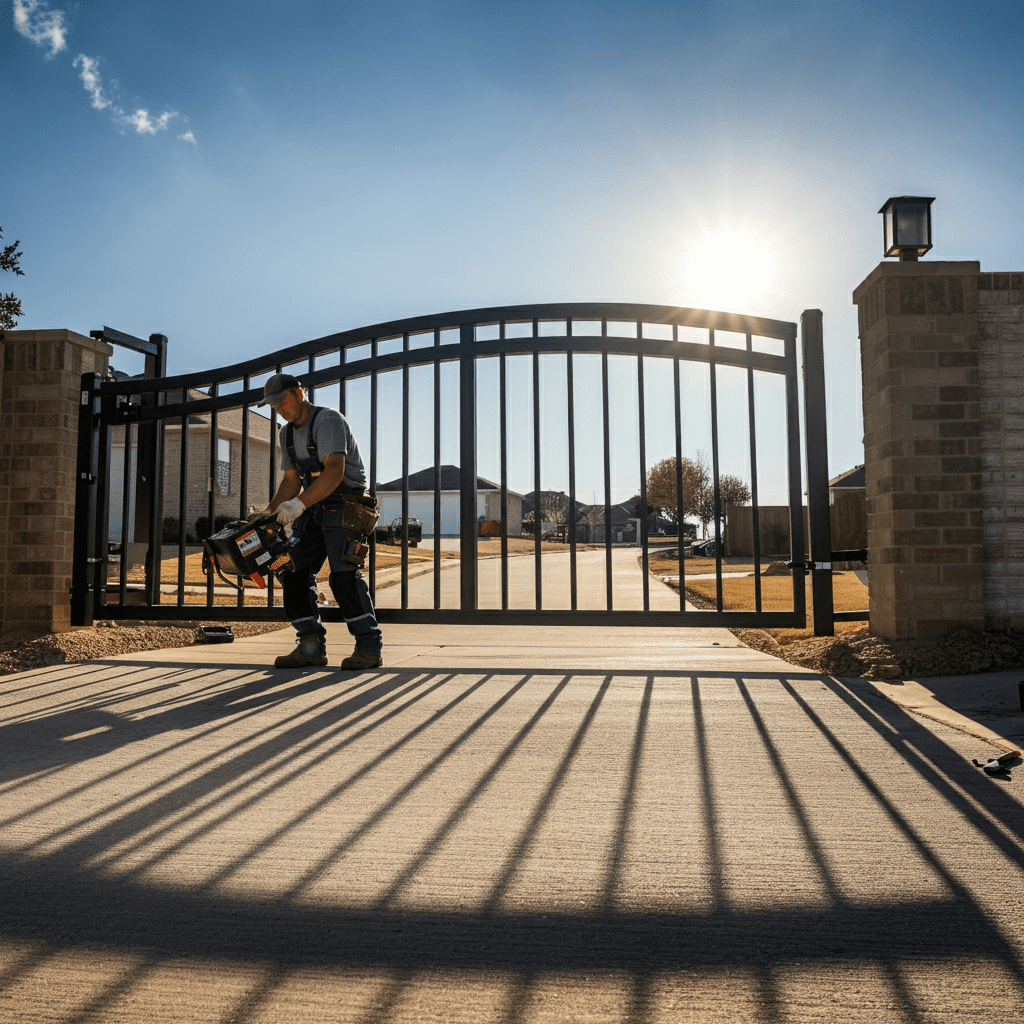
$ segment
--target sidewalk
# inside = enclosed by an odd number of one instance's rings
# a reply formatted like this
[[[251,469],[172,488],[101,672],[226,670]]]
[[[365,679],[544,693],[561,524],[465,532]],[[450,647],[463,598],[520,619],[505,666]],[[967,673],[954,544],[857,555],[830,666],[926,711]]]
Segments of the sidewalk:
[[[1018,684],[1024,680],[1024,673],[1020,669],[1001,672],[947,677],[927,677],[920,680],[872,681],[870,685],[890,700],[913,713],[941,722],[966,733],[983,739],[1004,750],[1024,749],[1024,711],[1021,707]]]
[[[726,629],[706,628],[575,626],[497,626],[473,625],[445,626],[391,623],[381,626],[385,634],[384,668],[406,671],[444,671],[468,669],[506,670],[517,669],[584,671],[618,670],[641,671],[677,671],[683,659],[688,668],[721,671],[775,672],[783,665],[778,659],[745,646]],[[257,669],[272,666],[275,656],[292,650],[295,634],[288,628],[223,644],[158,651],[161,662],[191,664],[198,660],[208,664],[229,664]],[[337,666],[351,651],[353,642],[346,628],[340,623],[326,623],[329,665]],[[154,656],[154,651],[123,655],[122,660],[146,662]],[[807,671],[794,666],[784,666],[796,673]]]
[[[463,626],[435,626],[416,624],[388,624],[385,628],[385,668],[417,671],[533,669],[539,671],[676,671],[683,660],[689,670],[728,672],[778,672],[783,666],[788,674],[813,673],[742,645],[727,629],[599,627]],[[874,690],[904,709],[984,740],[1001,750],[1024,749],[1024,712],[1020,709],[1017,684],[1024,680],[1024,671],[1017,671],[896,681],[844,679],[844,684],[858,690]],[[293,646],[290,627],[273,633],[200,648],[203,663],[265,668]],[[351,650],[352,640],[342,624],[327,624],[329,665],[337,666]],[[177,648],[160,652],[161,662],[190,664],[198,660],[197,648]],[[124,655],[123,660],[147,661],[153,657],[153,651]]]
[[[642,1022],[1004,1019],[1024,1003],[1024,931],[1017,897],[1024,882],[1024,820],[1019,775],[1006,782],[986,776],[970,763],[993,747],[941,721],[916,717],[861,680],[834,680],[749,650],[723,630],[386,626],[385,667],[357,675],[335,667],[352,646],[344,627],[330,625],[328,668],[275,672],[272,658],[292,648],[290,629],[224,644],[146,652],[0,678],[0,1020],[13,1021],[192,1022]]]

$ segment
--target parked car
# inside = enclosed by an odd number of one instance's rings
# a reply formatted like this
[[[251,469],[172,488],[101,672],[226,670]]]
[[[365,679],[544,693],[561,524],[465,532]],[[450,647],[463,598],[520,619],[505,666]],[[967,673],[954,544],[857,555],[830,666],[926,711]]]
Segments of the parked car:
[[[690,552],[692,556],[714,557],[716,552],[716,542],[714,538],[704,540],[695,542],[690,547]]]
[[[386,527],[378,525],[375,531],[375,538],[378,543],[385,543],[399,546],[402,542],[403,526],[403,521],[401,517],[397,517]],[[420,520],[409,517],[408,522],[408,541],[410,547],[416,547],[418,543],[422,541],[422,524]]]

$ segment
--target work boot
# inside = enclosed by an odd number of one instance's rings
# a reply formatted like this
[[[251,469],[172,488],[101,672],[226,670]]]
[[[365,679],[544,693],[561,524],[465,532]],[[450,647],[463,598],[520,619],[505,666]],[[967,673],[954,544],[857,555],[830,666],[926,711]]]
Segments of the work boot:
[[[346,658],[341,663],[341,668],[347,670],[359,670],[375,668],[383,665],[382,655],[379,653],[374,653],[358,649],[353,650],[353,654]]]
[[[321,667],[327,665],[328,659],[325,652],[305,652],[298,645],[289,655],[280,656],[275,660],[274,667],[279,669],[284,668],[299,668],[309,666]]]

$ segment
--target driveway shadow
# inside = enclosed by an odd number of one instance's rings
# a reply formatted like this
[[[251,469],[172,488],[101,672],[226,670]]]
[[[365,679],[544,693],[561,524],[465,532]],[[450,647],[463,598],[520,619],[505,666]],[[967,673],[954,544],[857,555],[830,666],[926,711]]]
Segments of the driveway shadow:
[[[285,681],[221,666],[198,667],[187,681],[153,664],[128,681],[97,672],[86,689],[54,685],[33,704],[7,703],[0,719],[4,808],[0,871],[8,881],[0,917],[0,937],[27,951],[0,974],[14,999],[26,978],[57,969],[61,953],[75,949],[120,950],[135,966],[93,997],[94,1010],[128,997],[166,964],[184,958],[261,965],[265,984],[222,999],[218,1019],[246,1020],[267,1012],[288,980],[309,972],[356,971],[382,980],[376,1003],[363,1019],[388,1020],[427,977],[506,979],[496,1020],[527,1020],[531,997],[554,973],[597,995],[614,982],[628,1021],[652,1022],[665,976],[744,978],[762,1021],[791,1020],[787,978],[843,967],[875,976],[894,1020],[925,1020],[928,998],[907,981],[918,963],[942,963],[954,975],[986,965],[1008,1009],[1024,997],[1019,919],[998,909],[999,894],[1024,871],[1024,819],[1015,789],[994,784],[920,721],[894,704],[828,677],[780,673],[461,671],[457,673],[372,672],[353,678],[318,672]],[[995,857],[1003,867],[1003,883],[986,868]]]

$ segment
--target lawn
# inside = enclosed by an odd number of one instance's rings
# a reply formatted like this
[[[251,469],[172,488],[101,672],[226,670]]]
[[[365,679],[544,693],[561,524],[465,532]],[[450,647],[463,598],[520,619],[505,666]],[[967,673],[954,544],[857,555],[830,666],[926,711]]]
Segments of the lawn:
[[[753,569],[750,559],[723,559],[722,572],[750,572],[744,576],[722,576],[723,606],[725,610],[752,610],[756,608]],[[712,578],[695,579],[690,577],[715,573],[715,559],[687,559],[684,566],[686,592],[694,604],[716,606],[716,580]],[[832,574],[834,608],[838,611],[857,611],[869,608],[868,589],[853,572],[842,571]],[[793,610],[792,580],[790,576],[761,576],[762,611]],[[783,645],[813,636],[813,625],[803,629],[786,628],[765,630]],[[659,577],[678,574],[677,560],[652,559],[649,564],[651,574]],[[859,632],[864,629],[864,622],[837,622],[834,627],[837,634]],[[812,606],[809,575],[805,580],[808,615]]]
[[[202,552],[192,552],[185,555],[184,562],[185,569],[184,576],[185,584],[190,586],[205,585],[206,577],[202,570]],[[376,565],[379,570],[400,565],[401,561],[400,548],[389,545],[377,544]],[[165,584],[178,584],[178,557],[172,557],[161,560],[161,582]],[[128,585],[137,586],[144,583],[144,567],[135,565],[127,574]],[[433,551],[421,552],[418,548],[409,551],[410,564],[433,559]],[[116,586],[119,581],[119,564],[114,561],[109,564],[108,579],[110,586]],[[318,575],[318,579],[327,579],[330,567],[326,564]],[[458,553],[441,551],[441,558],[458,557]],[[244,586],[258,590],[255,584],[248,580],[244,580]],[[221,580],[215,576],[218,585],[223,585]]]
[[[243,603],[247,607],[268,607],[267,592],[260,590],[254,586],[250,589],[247,585]],[[185,593],[183,604],[188,607],[195,606],[206,606],[206,592]],[[237,597],[233,595],[215,594],[212,605],[219,606],[237,606]],[[177,604],[176,594],[163,593],[161,603],[161,607],[171,607]],[[283,605],[283,600],[280,587],[275,590],[273,606],[278,607]],[[107,597],[107,604],[118,604],[118,594],[114,591],[110,591]]]

